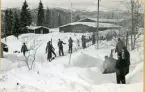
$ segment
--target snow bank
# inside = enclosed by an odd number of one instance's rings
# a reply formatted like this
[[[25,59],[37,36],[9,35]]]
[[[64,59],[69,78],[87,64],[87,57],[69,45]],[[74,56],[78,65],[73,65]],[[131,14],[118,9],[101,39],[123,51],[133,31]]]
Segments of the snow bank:
[[[103,63],[103,73],[114,73],[116,70],[115,65],[116,67],[116,59],[108,57]]]
[[[1,58],[1,70],[3,71],[7,71],[11,69],[12,67],[13,69],[13,65],[12,61],[9,60],[4,58]]]
[[[72,60],[72,64],[73,66],[82,67],[96,67],[94,66],[100,67],[100,66],[103,61],[101,60],[90,56],[81,52],[80,54],[79,52],[77,56],[76,54],[76,57]]]
[[[102,74],[102,73],[99,68],[88,68],[90,69],[86,69],[86,71],[82,73],[81,74],[80,78],[81,78],[88,82],[92,84],[92,83],[98,85],[106,83],[116,83],[116,74],[115,73],[109,74]]]
[[[16,62],[18,58],[17,55],[13,54],[8,54],[4,56],[4,58],[8,58],[6,59],[13,61],[11,62]]]
[[[128,83],[138,83],[143,82],[143,67],[144,63],[142,62],[138,64],[137,65],[133,71],[129,73],[126,77]]]

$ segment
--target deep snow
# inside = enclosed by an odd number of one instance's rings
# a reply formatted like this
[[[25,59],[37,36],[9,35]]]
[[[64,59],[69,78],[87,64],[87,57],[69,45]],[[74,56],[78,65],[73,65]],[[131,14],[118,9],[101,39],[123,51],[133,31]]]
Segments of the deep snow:
[[[38,34],[24,34],[19,36],[19,40],[18,40],[13,36],[11,36],[7,37],[7,41],[5,42],[3,38],[3,40],[8,46],[10,49],[8,53],[4,53],[5,57],[6,58],[3,58],[1,63],[2,65],[1,69],[3,70],[0,74],[0,92],[61,92],[59,91],[68,92],[98,92],[96,91],[103,92],[143,92],[143,40],[143,36],[142,36],[138,39],[138,43],[139,47],[135,50],[130,52],[131,54],[131,60],[130,73],[126,76],[127,82],[129,84],[121,85],[116,84],[116,75],[115,73],[109,74],[102,74],[104,56],[108,55],[109,57],[111,49],[114,49],[115,44],[116,44],[114,40],[110,41],[102,41],[100,42],[101,44],[98,49],[96,49],[96,45],[90,46],[91,42],[87,44],[89,47],[85,49],[81,49],[81,48],[77,46],[77,39],[81,40],[80,39],[82,34],[78,33],[59,33],[54,29],[50,31],[53,33],[51,33],[42,35]],[[71,60],[69,63],[69,59],[70,55],[66,52],[68,52],[68,44],[64,45],[65,56],[61,57],[58,57],[51,62],[46,61],[46,57],[45,48],[47,43],[52,37],[53,45],[58,56],[58,51],[57,42],[59,38],[65,42],[68,43],[68,39],[71,35],[74,41],[73,47],[74,46],[73,52],[74,52],[71,56]],[[22,54],[23,53],[13,53],[15,50],[20,51],[23,42],[27,43],[29,50],[33,47],[38,47],[36,46],[41,45],[36,54],[36,62],[34,63],[33,70],[28,70],[24,62],[24,58]],[[90,33],[86,33],[87,37],[92,35]],[[116,54],[114,52],[112,57],[116,58]],[[33,50],[30,51],[33,53]],[[81,42],[80,40],[80,44],[81,46]],[[15,84],[19,83],[19,85]]]

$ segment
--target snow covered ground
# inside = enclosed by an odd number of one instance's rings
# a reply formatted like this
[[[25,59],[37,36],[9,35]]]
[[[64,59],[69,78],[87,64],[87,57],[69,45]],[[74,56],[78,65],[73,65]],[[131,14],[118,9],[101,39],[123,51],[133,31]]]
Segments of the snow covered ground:
[[[1,63],[2,67],[1,68],[3,71],[0,72],[0,92],[143,92],[143,60],[144,62],[143,53],[143,36],[142,34],[138,40],[138,48],[131,52],[131,58],[130,73],[126,76],[127,84],[121,85],[116,84],[116,73],[108,74],[102,74],[102,65],[104,60],[104,56],[109,55],[112,48],[116,48],[113,46],[117,43],[114,40],[110,41],[101,41],[100,44],[99,49],[96,49],[96,45],[90,46],[91,42],[86,44],[90,47],[85,49],[81,49],[77,44],[77,39],[79,39],[81,44],[81,35],[83,34],[77,33],[58,33],[55,29],[51,30],[52,33],[42,35],[38,34],[24,34],[19,36],[19,41],[13,36],[7,37],[7,41],[1,40],[8,45],[9,49],[9,53],[4,53],[4,58],[2,58]],[[73,38],[74,42],[73,54],[71,56],[71,60],[69,60],[70,56],[68,53],[68,44],[64,45],[65,56],[59,57],[50,62],[47,61],[46,58],[45,48],[48,41],[52,39],[53,45],[58,56],[58,49],[57,45],[58,39],[60,39],[67,43],[70,36]],[[23,42],[25,42],[29,49],[34,47],[37,48],[40,44],[40,46],[36,54],[36,62],[35,62],[32,70],[28,70],[24,62],[24,58],[22,53],[12,53],[15,51],[20,51]],[[92,35],[89,33],[84,34],[88,37]],[[116,54],[114,52],[112,57],[116,58]],[[33,52],[33,50],[30,51]]]

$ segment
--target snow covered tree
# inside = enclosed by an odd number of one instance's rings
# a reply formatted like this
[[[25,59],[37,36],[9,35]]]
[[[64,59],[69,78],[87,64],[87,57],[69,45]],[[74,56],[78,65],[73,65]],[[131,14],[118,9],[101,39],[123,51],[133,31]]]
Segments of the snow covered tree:
[[[14,24],[13,29],[13,33],[18,39],[18,36],[20,32],[20,19],[18,17],[17,13],[15,11],[14,18]]]
[[[38,6],[38,11],[37,22],[37,26],[43,26],[44,24],[44,12],[43,5],[41,1],[42,0],[40,0],[39,7]]]
[[[123,2],[126,7],[127,7],[128,11],[129,12],[131,16],[129,16],[131,21],[129,22],[132,22],[128,24],[132,24],[127,26],[129,26],[128,29],[129,31],[130,29],[130,34],[129,34],[131,37],[131,50],[134,50],[135,48],[137,37],[138,39],[139,28],[142,24],[142,22],[141,22],[143,19],[142,15],[143,15],[141,12],[143,8],[143,3],[140,1],[133,0],[127,1],[125,0],[125,2]]]
[[[25,0],[22,6],[21,13],[21,17],[20,21],[21,25],[22,28],[28,26],[30,26],[32,21],[32,19],[30,11],[28,7],[28,5],[26,1],[27,0]]]

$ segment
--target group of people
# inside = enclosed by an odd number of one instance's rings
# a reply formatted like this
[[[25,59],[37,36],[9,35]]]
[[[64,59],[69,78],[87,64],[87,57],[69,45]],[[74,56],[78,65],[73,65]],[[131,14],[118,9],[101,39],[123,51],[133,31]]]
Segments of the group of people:
[[[84,50],[87,46],[86,45],[87,42],[92,41],[92,45],[94,45],[96,41],[96,38],[94,33],[93,33],[91,38],[90,35],[88,39],[87,40],[86,36],[82,35],[81,39],[82,43],[82,47]]]
[[[52,55],[53,53],[56,58],[56,55],[54,47],[52,45],[52,41],[48,41],[48,42],[46,46],[47,60],[52,61],[52,59],[55,57],[52,57]],[[59,56],[64,56],[63,44],[67,44],[62,41],[63,40],[58,39],[58,45],[57,43],[59,51]],[[68,45],[69,49],[68,47],[68,53],[72,53],[73,49],[73,41],[71,37],[68,39]],[[82,44],[83,49],[86,48],[87,39],[86,38],[83,34],[81,38]],[[28,50],[26,45],[24,42],[21,48],[21,51],[25,57],[25,54]],[[93,33],[92,37],[88,37],[91,39],[88,41],[92,40],[92,44],[95,44],[95,40],[96,42],[95,38],[95,34]],[[80,46],[80,42],[77,38],[78,46]]]
[[[47,60],[49,60],[51,62],[53,58],[52,56],[52,52],[55,56],[56,58],[56,53],[54,52],[55,50],[53,46],[52,47],[52,43],[50,40],[47,44],[46,49],[47,56]],[[59,56],[64,56],[63,44],[67,44],[65,43],[61,40],[59,38],[58,43],[58,45],[57,43],[59,50]],[[68,45],[69,47],[68,52],[71,53],[72,53],[73,41],[71,37],[70,37],[68,41]]]
[[[126,82],[125,75],[129,73],[130,59],[130,54],[128,50],[127,51],[127,46],[126,48],[123,42],[122,42],[120,38],[118,38],[118,41],[116,47],[115,52],[117,52],[118,60],[116,62],[116,67],[115,65],[116,71],[116,76],[117,82],[118,84],[123,83],[121,84],[126,84]]]
[[[130,59],[130,54],[126,47],[125,46],[123,42],[119,37],[118,40],[115,51],[115,53],[117,53],[118,58],[116,62],[115,69],[116,67],[116,75],[117,83],[120,84],[120,83],[124,84],[126,83],[125,76],[125,75],[129,73]],[[47,60],[49,60],[51,62],[53,58],[52,55],[53,53],[56,58],[56,55],[54,47],[52,45],[52,41],[50,41],[47,43],[46,50],[47,56]],[[63,44],[67,44],[65,43],[59,39],[58,41],[58,45],[57,43],[59,50],[59,56],[64,56],[63,45]],[[69,47],[68,52],[71,53],[72,53],[73,43],[73,41],[71,37],[70,37],[68,41],[68,45]],[[24,56],[25,56],[26,51],[28,51],[26,44],[25,43],[22,45],[21,52],[23,52]],[[85,48],[86,48],[86,40],[85,36],[82,35],[82,47]],[[95,39],[93,39],[94,35],[92,37],[93,41],[92,39],[92,44],[95,44]]]

